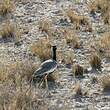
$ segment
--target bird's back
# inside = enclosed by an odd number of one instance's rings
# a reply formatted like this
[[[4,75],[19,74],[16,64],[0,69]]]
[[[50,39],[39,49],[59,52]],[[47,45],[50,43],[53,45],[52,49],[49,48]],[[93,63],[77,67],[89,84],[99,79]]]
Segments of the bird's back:
[[[54,72],[57,67],[57,62],[54,60],[51,59],[47,60],[41,64],[40,68],[34,72],[34,75],[37,77],[44,76],[42,75],[48,74]]]

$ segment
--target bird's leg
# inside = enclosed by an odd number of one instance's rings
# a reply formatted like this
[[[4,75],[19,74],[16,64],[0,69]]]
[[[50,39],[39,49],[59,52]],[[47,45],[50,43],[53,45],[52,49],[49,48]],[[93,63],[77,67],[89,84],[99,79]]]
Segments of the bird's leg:
[[[47,74],[44,78],[46,86],[47,90],[48,88],[48,84],[47,79],[48,75]]]
[[[40,82],[38,86],[38,87],[42,86],[43,82],[44,82],[44,78],[43,77],[40,81]]]

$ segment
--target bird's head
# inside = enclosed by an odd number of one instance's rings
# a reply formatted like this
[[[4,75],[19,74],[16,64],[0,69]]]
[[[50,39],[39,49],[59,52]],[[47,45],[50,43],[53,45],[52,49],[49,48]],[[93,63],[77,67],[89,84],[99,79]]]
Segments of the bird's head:
[[[53,50],[56,50],[57,48],[55,44],[53,47],[52,45]]]

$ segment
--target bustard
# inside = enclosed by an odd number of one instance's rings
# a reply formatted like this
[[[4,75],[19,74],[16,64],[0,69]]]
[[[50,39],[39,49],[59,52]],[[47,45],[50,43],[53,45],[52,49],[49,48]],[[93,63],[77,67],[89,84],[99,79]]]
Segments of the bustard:
[[[55,71],[57,68],[56,54],[56,48],[57,50],[56,46],[52,46],[52,58],[43,62],[38,69],[34,72],[33,77],[33,82],[35,83],[38,77],[39,78],[40,78],[42,82],[42,79],[45,80],[46,86],[48,88],[47,80],[47,76]]]

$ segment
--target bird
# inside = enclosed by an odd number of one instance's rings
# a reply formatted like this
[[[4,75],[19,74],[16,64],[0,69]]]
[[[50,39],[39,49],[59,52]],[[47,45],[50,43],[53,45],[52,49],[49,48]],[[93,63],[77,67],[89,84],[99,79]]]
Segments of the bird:
[[[52,58],[47,60],[42,63],[41,63],[40,67],[36,70],[35,71],[33,75],[33,80],[35,84],[38,77],[38,80],[39,78],[42,83],[42,80],[41,79],[45,80],[46,86],[46,88],[48,88],[47,79],[48,75],[52,74],[57,68],[56,52],[57,48],[54,44],[54,46],[52,46]]]

